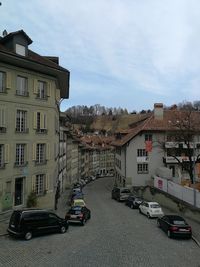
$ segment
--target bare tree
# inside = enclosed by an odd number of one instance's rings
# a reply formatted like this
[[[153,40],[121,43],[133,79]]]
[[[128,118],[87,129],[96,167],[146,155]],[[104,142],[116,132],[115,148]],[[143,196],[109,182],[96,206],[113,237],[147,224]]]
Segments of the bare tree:
[[[193,111],[192,107],[188,105],[184,110],[177,110],[173,112],[173,119],[168,122],[168,129],[166,133],[167,137],[167,141],[173,141],[173,148],[166,147],[166,143],[163,143],[163,146],[168,156],[174,157],[178,163],[182,168],[184,170],[188,173],[191,181],[193,184],[195,181],[194,172],[196,163],[199,162],[200,156],[197,151],[195,140],[195,136],[200,135],[200,113]]]

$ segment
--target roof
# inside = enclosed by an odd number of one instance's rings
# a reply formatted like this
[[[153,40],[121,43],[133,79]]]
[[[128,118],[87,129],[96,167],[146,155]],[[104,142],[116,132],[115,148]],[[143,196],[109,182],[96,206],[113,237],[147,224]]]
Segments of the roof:
[[[58,81],[58,87],[60,90],[60,94],[62,98],[68,98],[69,96],[69,76],[70,74],[68,70],[64,68],[59,65],[54,61],[51,59],[56,57],[48,57],[42,56],[36,53],[29,49],[28,50],[28,54],[27,56],[23,56],[16,53],[5,45],[7,41],[8,41],[16,35],[21,34],[25,37],[29,44],[33,43],[32,42],[32,41],[26,33],[22,30],[19,31],[13,32],[12,32],[0,39],[0,61],[3,62],[16,66],[28,69],[48,75],[55,77]]]
[[[123,146],[124,145],[134,138],[134,137],[143,132],[155,132],[178,131],[177,126],[176,128],[172,122],[174,122],[177,118],[178,123],[178,119],[182,120],[187,117],[188,113],[188,111],[184,110],[164,110],[163,117],[163,119],[156,119],[153,114],[148,118],[142,122],[132,129],[128,130],[128,134],[125,135],[125,136],[115,140],[112,144],[113,145],[119,147]],[[200,131],[200,112],[196,111],[192,111],[190,119],[194,126],[196,131]]]

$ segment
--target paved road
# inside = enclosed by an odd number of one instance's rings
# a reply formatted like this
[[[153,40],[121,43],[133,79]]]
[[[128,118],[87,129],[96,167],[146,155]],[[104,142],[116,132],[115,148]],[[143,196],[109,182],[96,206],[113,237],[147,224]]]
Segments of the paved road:
[[[143,267],[147,266],[164,267],[182,267],[186,266],[195,267],[200,267],[200,251],[196,244],[191,240],[179,240],[169,239],[164,232],[157,228],[155,219],[149,220],[144,216],[139,214],[137,210],[132,210],[123,204],[111,199],[110,194],[110,190],[112,186],[112,178],[102,178],[88,185],[84,188],[86,201],[92,212],[91,220],[87,222],[84,227],[78,226],[70,226],[67,234],[55,234],[34,238],[30,241],[16,240],[7,236],[0,239],[0,266],[54,266],[83,267],[115,267],[130,267]]]

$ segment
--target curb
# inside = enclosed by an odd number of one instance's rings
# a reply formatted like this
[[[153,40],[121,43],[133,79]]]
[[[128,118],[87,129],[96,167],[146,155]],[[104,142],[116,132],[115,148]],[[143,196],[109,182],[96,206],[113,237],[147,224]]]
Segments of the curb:
[[[200,248],[200,243],[192,234],[192,239]]]

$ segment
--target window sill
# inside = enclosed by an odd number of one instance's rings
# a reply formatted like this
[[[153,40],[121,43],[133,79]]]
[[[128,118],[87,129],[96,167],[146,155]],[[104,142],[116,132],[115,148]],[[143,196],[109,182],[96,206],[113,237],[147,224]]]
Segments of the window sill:
[[[45,161],[39,162],[35,161],[35,166],[46,165],[47,164],[47,160],[43,160]]]
[[[46,129],[36,129],[36,134],[47,134],[48,132],[48,130]]]
[[[28,165],[28,161],[26,162],[25,162],[22,164],[17,163],[17,162],[14,163],[14,167],[18,168],[27,166]]]
[[[29,97],[29,92],[25,92],[22,94],[18,92],[17,91],[15,95],[17,96],[28,97]]]
[[[16,129],[15,128],[15,133],[25,134],[29,133],[29,129],[28,128],[23,131]]]

